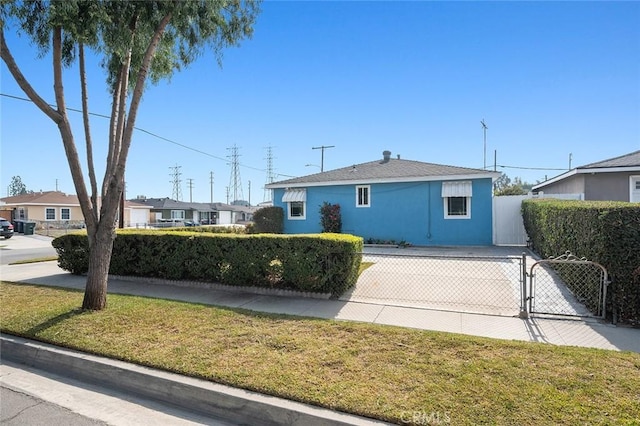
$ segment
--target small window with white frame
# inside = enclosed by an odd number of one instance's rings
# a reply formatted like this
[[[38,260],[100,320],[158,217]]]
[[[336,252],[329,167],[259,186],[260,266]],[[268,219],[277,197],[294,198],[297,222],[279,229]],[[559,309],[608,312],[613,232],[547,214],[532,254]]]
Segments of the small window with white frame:
[[[287,218],[290,220],[306,220],[306,188],[289,188],[285,190],[282,198],[282,202],[287,204]]]
[[[56,220],[56,209],[54,208],[46,208],[45,211],[45,220]]]
[[[61,208],[61,220],[70,220],[70,208]]]
[[[470,203],[471,197],[445,197],[445,218],[450,219],[467,219],[471,217],[470,207]]]
[[[442,194],[444,206],[444,219],[471,219],[471,213],[472,181],[453,181],[451,182],[443,182],[442,187]]]
[[[305,210],[305,202],[299,201],[288,202],[289,206],[289,219],[298,220],[302,220],[306,218]]]
[[[356,207],[370,207],[370,185],[357,185],[356,188]]]

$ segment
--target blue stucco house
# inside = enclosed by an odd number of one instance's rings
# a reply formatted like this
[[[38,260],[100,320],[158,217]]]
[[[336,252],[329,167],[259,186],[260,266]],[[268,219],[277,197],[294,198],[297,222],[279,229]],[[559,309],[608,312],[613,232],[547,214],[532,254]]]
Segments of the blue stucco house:
[[[360,236],[366,240],[383,240],[404,241],[413,245],[427,246],[438,245],[492,245],[492,195],[493,181],[501,174],[484,170],[427,163],[391,157],[391,151],[384,151],[382,159],[353,166],[267,184],[266,188],[273,190],[273,204],[284,209],[284,232],[288,234],[322,232],[320,208],[324,202],[340,205],[342,217],[342,232]]]

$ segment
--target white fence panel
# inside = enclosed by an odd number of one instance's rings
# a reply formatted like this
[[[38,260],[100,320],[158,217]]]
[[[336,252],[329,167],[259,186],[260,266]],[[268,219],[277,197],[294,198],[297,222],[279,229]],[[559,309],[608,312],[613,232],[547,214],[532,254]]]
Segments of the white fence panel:
[[[528,238],[523,223],[521,212],[521,205],[522,201],[531,197],[531,195],[517,195],[513,196],[497,196],[493,197],[493,245],[511,245],[526,246]]]

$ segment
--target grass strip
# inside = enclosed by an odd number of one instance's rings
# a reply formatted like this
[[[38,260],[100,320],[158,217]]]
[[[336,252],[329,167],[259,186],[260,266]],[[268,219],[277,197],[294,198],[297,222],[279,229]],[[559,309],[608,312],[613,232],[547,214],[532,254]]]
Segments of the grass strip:
[[[108,309],[98,312],[80,311],[83,293],[74,290],[0,282],[0,328],[7,333],[290,399],[397,423],[432,424],[435,420],[455,424],[637,424],[640,417],[640,354],[492,339],[371,324],[314,319],[261,313],[180,302],[120,295],[108,295]]]

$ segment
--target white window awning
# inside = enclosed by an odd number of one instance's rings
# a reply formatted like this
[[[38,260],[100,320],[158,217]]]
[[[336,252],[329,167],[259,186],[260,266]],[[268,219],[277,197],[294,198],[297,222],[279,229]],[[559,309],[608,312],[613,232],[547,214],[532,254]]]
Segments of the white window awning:
[[[306,189],[287,189],[284,194],[282,198],[282,202],[306,202]]]
[[[443,182],[442,187],[442,197],[472,197],[472,181],[455,181],[453,182]]]

